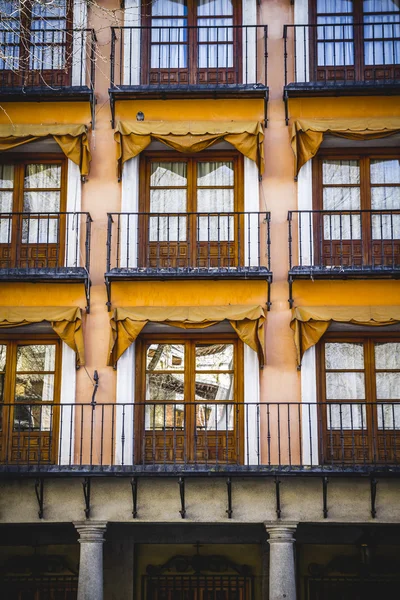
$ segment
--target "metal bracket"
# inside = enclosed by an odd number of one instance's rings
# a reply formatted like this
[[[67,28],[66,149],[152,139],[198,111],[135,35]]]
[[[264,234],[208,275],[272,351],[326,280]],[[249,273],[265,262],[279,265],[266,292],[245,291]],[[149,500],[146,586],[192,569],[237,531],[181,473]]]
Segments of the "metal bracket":
[[[288,96],[286,90],[283,97],[285,109],[285,123],[287,127],[289,124],[289,117],[288,100]]]
[[[276,510],[277,518],[280,519],[281,517],[281,509],[280,490],[280,483],[281,483],[277,476],[276,478],[275,476],[275,481],[276,501]]]
[[[109,93],[110,100],[111,118],[111,126],[113,130],[115,127],[115,101],[112,92]]]
[[[93,88],[91,94],[90,98],[91,114],[91,118],[92,124],[91,122],[92,130],[96,129],[95,128],[95,116],[96,118],[95,111],[95,107],[97,102]]]
[[[230,477],[229,477],[226,482],[227,486],[228,504],[228,508],[226,511],[227,515],[228,513],[228,518],[231,519],[233,514],[232,501],[232,481]]]
[[[99,383],[99,377],[98,372],[99,371],[95,370],[93,376],[94,386],[92,396],[91,404],[93,411],[95,408],[96,404],[96,400],[95,400],[98,389]]]
[[[90,505],[91,489],[91,479],[87,477],[85,477],[83,484],[82,482],[83,488],[84,500],[85,504],[85,508],[84,510],[86,518],[89,518],[91,509]]]
[[[327,496],[327,488],[329,481],[328,477],[324,476],[322,479],[323,489],[323,517],[325,520],[328,516]]]
[[[270,311],[272,305],[271,298],[271,282],[269,281],[267,281],[267,301],[266,305],[267,307],[267,311]]]
[[[39,478],[41,479],[36,479],[35,484],[35,492],[38,503],[39,508],[38,515],[39,519],[42,519],[44,515],[44,482],[43,478]]]
[[[185,481],[183,477],[180,477],[178,481],[179,485],[180,497],[181,505],[181,509],[179,512],[183,520],[186,516],[185,499]]]
[[[107,277],[105,278],[105,282],[107,297],[107,303],[106,301],[107,311],[110,312],[111,310],[111,283]]]
[[[377,481],[373,476],[370,481],[371,501],[371,514],[372,518],[376,518],[377,513],[376,508],[376,503],[377,485]]]
[[[89,279],[85,279],[84,285],[85,287],[85,291],[86,305],[85,309],[87,314],[90,314],[90,298],[91,280]]]
[[[138,483],[138,478],[136,477],[132,477],[131,480],[132,493],[133,509],[132,513],[133,517],[133,518],[137,518],[137,503]]]
[[[293,279],[290,275],[288,279],[289,293],[289,298],[288,300],[290,309],[291,308],[293,308],[294,301],[293,296]]]

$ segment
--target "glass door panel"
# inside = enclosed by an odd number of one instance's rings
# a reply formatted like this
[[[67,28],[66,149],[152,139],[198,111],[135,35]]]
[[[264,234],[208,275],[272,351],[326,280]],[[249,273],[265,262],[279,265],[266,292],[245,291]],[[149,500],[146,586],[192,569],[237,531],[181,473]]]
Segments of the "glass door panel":
[[[362,230],[362,218],[360,212],[353,214],[349,211],[361,211],[360,186],[360,166],[357,160],[330,160],[323,160],[322,171],[322,207],[325,212],[321,215],[317,214],[316,219],[317,237],[320,247],[321,264],[326,267],[357,267],[363,265]]]
[[[355,37],[353,10],[353,2],[349,0],[317,0],[317,23],[315,45],[316,80],[322,82],[355,81]]]
[[[326,405],[324,418],[325,428],[325,459],[329,462],[353,463],[367,460],[369,453],[369,429],[367,417],[365,374],[364,369],[364,343],[342,343],[328,342],[324,344],[325,352],[325,393]]]
[[[378,265],[392,267],[400,265],[400,159],[371,159],[370,164],[371,194],[371,209],[378,212],[371,215],[372,266]]]
[[[377,439],[376,448],[377,460],[383,462],[397,463],[400,458],[400,343],[396,342],[374,343],[375,373],[376,399],[377,402],[376,407],[377,414],[375,420],[377,431]]]
[[[12,267],[13,257],[12,239],[13,229],[13,219],[12,214],[13,210],[14,188],[14,165],[1,164],[0,167],[0,269],[6,269]]]
[[[364,0],[363,5],[363,33],[364,39],[363,43],[364,59],[364,81],[384,81],[389,82],[400,77],[400,6],[398,1],[394,0]]]

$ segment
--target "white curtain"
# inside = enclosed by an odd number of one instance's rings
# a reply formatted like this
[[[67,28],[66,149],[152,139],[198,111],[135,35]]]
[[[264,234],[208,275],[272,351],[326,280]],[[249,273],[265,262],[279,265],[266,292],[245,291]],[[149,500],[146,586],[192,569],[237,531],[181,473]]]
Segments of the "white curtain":
[[[6,216],[1,216],[1,213],[11,213],[13,209],[13,198],[14,176],[14,169],[13,165],[0,165],[0,244],[6,244],[11,242],[12,226],[12,221],[10,217]]]
[[[388,159],[386,160],[371,160],[370,166],[371,182],[371,209],[379,211],[400,211],[400,159]],[[372,236],[374,240],[387,239],[400,239],[400,214],[383,214],[377,214],[372,216]]]
[[[202,213],[223,213],[218,215],[199,216],[196,226],[196,239],[203,242],[212,241],[218,241],[223,242],[235,240],[235,225],[234,218],[225,214],[234,211],[234,170],[232,161],[213,161],[197,163],[197,212]]]
[[[16,0],[0,0],[0,13],[1,17],[0,26],[0,71],[7,70],[18,70],[19,67],[20,39],[19,2]]]
[[[377,408],[378,429],[400,429],[400,402],[397,406],[396,401],[400,400],[400,343],[397,342],[375,343],[375,369],[380,370],[376,375],[376,396],[378,401]],[[391,401],[391,404],[384,404],[384,400]],[[385,371],[386,369],[391,371]]]
[[[331,240],[340,240],[361,239],[361,220],[360,215],[351,215],[347,214],[335,215],[334,211],[355,211],[360,210],[360,187],[346,187],[351,185],[358,186],[360,182],[360,175],[359,162],[350,160],[326,160],[323,164],[323,209],[326,211],[332,211],[331,214],[325,215],[323,219],[324,239]]]
[[[150,195],[150,212],[158,215],[149,218],[149,242],[163,242],[168,241],[172,242],[183,241],[187,240],[187,218],[185,214],[187,210],[187,163],[181,162],[154,162],[152,165],[152,171],[150,181],[151,188]],[[177,214],[171,216],[171,213],[183,213],[181,217]],[[161,213],[169,213],[164,218]]]
[[[364,0],[364,13],[378,13],[376,14],[365,14],[364,19],[364,59],[365,65],[400,64],[400,4],[398,0]],[[378,41],[372,41],[377,37]]]
[[[55,191],[43,192],[43,188],[60,188],[61,184],[61,165],[35,164],[31,164],[26,166],[24,185],[25,186],[23,211],[30,213],[58,213],[60,210],[60,191]],[[59,217],[50,217],[38,219],[23,219],[22,224],[22,243],[56,243],[58,239]],[[35,191],[41,188],[41,191]]]

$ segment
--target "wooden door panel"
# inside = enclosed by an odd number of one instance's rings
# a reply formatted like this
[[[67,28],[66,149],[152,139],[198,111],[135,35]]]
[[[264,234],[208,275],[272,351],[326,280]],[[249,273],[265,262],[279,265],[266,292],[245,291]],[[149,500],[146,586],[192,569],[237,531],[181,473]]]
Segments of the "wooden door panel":
[[[379,266],[400,266],[400,240],[372,240],[372,265]]]
[[[325,266],[345,267],[362,266],[363,262],[363,256],[361,240],[323,240],[322,247],[322,265]]]
[[[368,462],[370,455],[369,449],[370,441],[368,431],[361,432],[356,430],[350,431],[326,430],[324,437],[324,463],[346,463],[351,464]]]
[[[142,266],[148,267],[156,269],[159,268],[165,269],[170,268],[184,268],[190,266],[189,253],[189,246],[187,242],[150,242],[148,245],[148,258],[140,262]]]

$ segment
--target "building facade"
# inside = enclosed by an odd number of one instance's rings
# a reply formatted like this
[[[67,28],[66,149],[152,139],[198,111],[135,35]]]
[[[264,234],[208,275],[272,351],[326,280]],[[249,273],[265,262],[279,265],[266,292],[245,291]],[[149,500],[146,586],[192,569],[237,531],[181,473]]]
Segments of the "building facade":
[[[0,595],[8,600],[123,600],[140,597],[144,600],[320,600],[395,597],[399,585],[400,509],[400,159],[400,4],[396,0],[27,0],[0,2]]]

